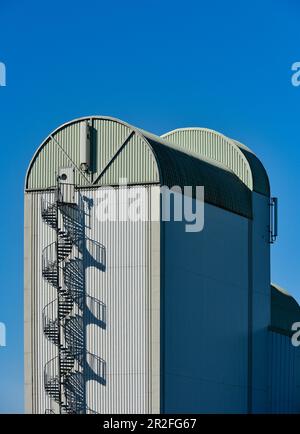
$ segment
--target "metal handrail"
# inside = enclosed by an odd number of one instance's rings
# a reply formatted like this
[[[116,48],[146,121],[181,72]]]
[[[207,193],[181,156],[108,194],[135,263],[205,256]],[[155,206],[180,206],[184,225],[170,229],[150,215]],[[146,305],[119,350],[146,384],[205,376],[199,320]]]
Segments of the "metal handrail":
[[[44,198],[46,197],[42,196],[41,197],[41,212],[44,213],[42,212],[47,212],[50,207],[55,206],[56,206],[56,203],[54,199],[51,203],[49,200],[48,200]]]
[[[58,373],[58,356],[55,356],[47,362],[44,367],[44,382],[45,386],[49,384],[50,381],[56,380],[60,381]]]
[[[89,367],[96,376],[102,378],[104,381],[106,378],[106,364],[105,360],[98,356],[88,351],[86,351],[86,359],[89,366]]]
[[[43,249],[42,252],[42,270],[43,272],[51,267],[55,265],[57,265],[57,243],[58,242],[54,241]]]
[[[86,303],[87,307],[96,320],[100,321],[104,324],[106,324],[106,306],[105,304],[94,297],[87,295],[86,296]]]
[[[57,298],[50,302],[43,308],[42,315],[43,329],[48,326],[53,324],[57,324],[58,327],[57,308],[57,303],[58,299]],[[51,305],[51,309],[49,309],[50,307]],[[50,312],[50,316],[49,314]]]

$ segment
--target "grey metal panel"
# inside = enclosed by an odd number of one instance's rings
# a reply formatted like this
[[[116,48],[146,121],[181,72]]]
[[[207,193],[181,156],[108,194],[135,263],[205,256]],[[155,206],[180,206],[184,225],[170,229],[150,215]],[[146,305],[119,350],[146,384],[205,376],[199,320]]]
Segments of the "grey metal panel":
[[[252,231],[252,256],[251,261],[252,285],[253,287],[252,296],[252,378],[253,387],[252,394],[252,409],[253,413],[263,413],[267,411],[269,407],[268,396],[268,372],[269,368],[268,361],[268,355],[266,350],[268,343],[268,326],[270,323],[270,313],[271,309],[270,302],[270,255],[269,232],[269,199],[263,195],[253,192],[252,197],[253,210]]]
[[[94,241],[100,243],[105,251],[105,269],[98,269],[94,266],[91,257],[86,264],[86,290],[89,295],[101,301],[105,307],[105,326],[93,324],[90,315],[86,319],[88,326],[86,338],[88,351],[92,352],[104,359],[106,367],[106,381],[104,385],[92,380],[87,383],[87,405],[94,410],[103,413],[151,413],[151,360],[150,336],[151,319],[150,315],[151,297],[151,226],[150,222],[100,222],[96,216],[103,216],[103,209],[97,206],[97,191],[84,190],[81,194],[94,201],[95,206],[91,209],[90,226],[86,233],[87,237],[92,240],[90,250]],[[138,191],[140,187],[135,187],[130,191]],[[150,212],[152,203],[148,202]],[[151,192],[148,186],[147,193]]]
[[[33,399],[32,412],[42,414],[50,410],[58,413],[58,405],[49,397],[44,388],[44,374],[46,364],[58,357],[58,348],[45,337],[43,329],[43,309],[57,298],[57,292],[55,288],[42,278],[42,253],[44,249],[56,240],[56,235],[55,231],[42,221],[41,214],[41,198],[45,196],[50,203],[54,198],[54,193],[50,192],[33,192],[26,194],[31,196],[31,218],[30,222],[31,232],[31,262],[29,266],[31,270],[31,335],[32,339],[31,348],[30,368],[32,372],[32,391]]]
[[[159,320],[159,263],[159,222],[99,222],[97,216],[100,211],[97,200],[99,189],[89,189],[78,192],[81,203],[85,204],[86,217],[85,224],[86,245],[87,251],[84,258],[87,308],[84,317],[86,328],[86,348],[88,352],[104,360],[105,374],[104,382],[94,379],[91,371],[86,378],[87,407],[90,412],[133,413],[159,412]],[[56,298],[56,290],[43,279],[41,273],[42,249],[54,241],[54,231],[41,220],[40,198],[44,194],[52,197],[53,193],[25,193],[31,198],[30,217],[28,224],[31,228],[31,263],[25,266],[31,271],[32,314],[31,318],[32,354],[28,359],[33,375],[33,383],[31,387],[33,398],[33,413],[42,413],[51,408],[51,401],[44,391],[43,376],[45,363],[57,355],[57,348],[45,338],[42,328],[42,310],[45,305]],[[147,209],[149,214],[154,211],[159,215],[159,192],[158,187],[145,186],[147,194]],[[87,354],[87,362],[93,371],[93,360]],[[95,301],[103,303],[103,310],[97,310]],[[136,193],[143,187],[130,188]],[[52,401],[52,409],[58,410]]]
[[[248,274],[252,271],[248,269],[248,220],[210,205],[206,203],[204,229],[189,236],[185,231],[183,222],[164,222],[164,286],[165,290],[163,312],[165,320],[162,332],[164,336],[164,358],[165,362],[162,374],[165,381],[165,393],[162,400],[165,404],[164,412],[169,413],[246,413],[248,381],[247,375],[248,339]]]
[[[180,128],[167,133],[161,136],[166,140],[179,146],[185,149],[189,152],[196,153],[201,159],[201,156],[210,158],[223,164],[239,177],[250,189],[253,189],[253,183],[251,170],[248,161],[234,141],[215,131],[204,128]]]
[[[269,361],[270,365],[269,369],[270,411],[273,413],[300,413],[299,378],[300,369],[299,362],[299,355],[300,349],[292,345],[290,337],[279,333],[269,332]]]
[[[31,244],[32,248],[31,253],[31,264],[30,264],[32,276],[31,280],[32,306],[31,330],[32,336],[32,365],[33,387],[33,413],[45,413],[45,410],[51,408],[51,401],[45,393],[43,379],[45,364],[51,359],[57,355],[57,348],[45,338],[42,325],[42,310],[48,303],[56,298],[56,293],[53,287],[43,280],[42,275],[42,249],[55,240],[54,231],[44,224],[41,218],[41,209],[40,204],[41,194],[37,193],[31,193],[32,206],[31,207],[31,235]]]
[[[32,319],[32,295],[31,272],[32,250],[31,241],[32,237],[31,228],[31,212],[32,208],[31,203],[31,194],[25,194],[24,201],[24,367],[25,409],[25,413],[32,414],[32,366],[31,362],[32,358],[32,329],[31,325]]]
[[[160,190],[159,186],[153,186],[151,189],[151,215],[152,219],[151,226],[151,254],[150,258],[152,286],[151,293],[151,373],[151,409],[152,413],[156,414],[160,413],[160,401],[161,394],[160,389],[161,377],[160,373],[161,351],[161,324],[160,317],[161,311],[160,307],[161,289],[161,265],[162,261],[161,246],[161,233],[160,210]]]

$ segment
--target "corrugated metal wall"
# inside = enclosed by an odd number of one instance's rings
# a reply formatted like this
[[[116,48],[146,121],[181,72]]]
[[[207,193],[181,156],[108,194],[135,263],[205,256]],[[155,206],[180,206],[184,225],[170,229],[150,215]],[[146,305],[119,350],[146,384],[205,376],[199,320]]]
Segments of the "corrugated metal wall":
[[[149,395],[150,381],[150,358],[149,335],[150,331],[149,302],[151,282],[149,259],[150,251],[150,223],[112,222],[99,222],[98,217],[103,218],[104,209],[97,205],[97,191],[80,193],[94,202],[89,218],[90,220],[86,230],[90,255],[86,262],[86,288],[87,294],[101,301],[105,310],[105,322],[102,326],[93,323],[90,316],[87,317],[87,350],[101,357],[105,361],[106,367],[105,386],[92,380],[88,381],[87,398],[87,406],[93,409],[96,403],[98,411],[106,413],[146,413],[150,411]],[[105,252],[105,269],[97,269],[93,261],[93,250],[96,246],[94,242],[100,243]]]
[[[153,403],[152,389],[153,385],[152,374],[158,376],[159,354],[151,342],[155,339],[159,347],[159,339],[152,334],[153,321],[152,312],[153,306],[152,299],[153,251],[153,231],[158,230],[151,221],[141,222],[116,222],[100,221],[105,209],[99,205],[99,190],[80,190],[78,202],[84,207],[85,217],[85,245],[83,259],[86,300],[84,312],[86,367],[85,375],[86,405],[88,411],[104,413],[146,413],[159,409],[159,403]],[[56,290],[42,278],[42,249],[55,240],[55,231],[42,221],[40,201],[43,193],[26,193],[32,196],[31,215],[32,232],[31,281],[32,331],[33,413],[44,413],[46,409],[58,409],[44,392],[43,376],[45,364],[52,358],[57,356],[57,347],[45,338],[42,328],[42,311],[45,305],[56,298]],[[159,195],[153,196],[153,189],[158,187],[144,187],[146,192],[145,213],[147,221],[154,208],[158,207]],[[131,187],[131,194],[137,195],[143,187]],[[115,189],[117,199],[120,189]],[[101,364],[101,375],[99,376],[99,364]],[[159,312],[159,305],[155,305],[156,311]],[[157,244],[160,240],[156,233]],[[153,353],[156,357],[153,364]]]
[[[291,342],[291,337],[270,331],[269,334],[269,382],[270,404],[270,411],[273,413],[300,413],[300,347],[294,347]]]
[[[42,277],[42,250],[51,243],[55,241],[55,232],[41,220],[41,194],[32,194],[31,218],[32,220],[31,233],[32,238],[31,265],[31,292],[32,314],[32,362],[33,384],[33,412],[38,413],[45,413],[45,410],[51,408],[51,399],[44,394],[44,368],[46,363],[58,355],[57,347],[49,342],[45,337],[43,333],[42,320],[42,314],[43,308],[57,297],[56,290],[47,282]]]

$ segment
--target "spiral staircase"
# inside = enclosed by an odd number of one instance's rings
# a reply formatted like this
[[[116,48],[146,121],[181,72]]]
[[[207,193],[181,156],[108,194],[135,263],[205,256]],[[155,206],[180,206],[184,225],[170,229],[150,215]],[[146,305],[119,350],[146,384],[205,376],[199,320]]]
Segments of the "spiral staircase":
[[[56,232],[56,240],[44,249],[42,255],[42,273],[43,279],[56,289],[57,297],[45,306],[42,313],[43,332],[46,338],[57,347],[57,355],[46,363],[44,370],[44,388],[48,396],[58,405],[60,413],[77,413],[83,412],[83,393],[79,397],[74,384],[74,377],[78,379],[81,374],[76,367],[76,360],[82,357],[83,348],[73,344],[72,333],[72,328],[67,326],[74,320],[74,306],[76,302],[76,297],[71,285],[66,284],[65,276],[71,264],[75,261],[72,257],[72,251],[76,241],[76,227],[79,223],[74,221],[74,227],[72,227],[71,213],[78,205],[73,201],[69,202],[64,201],[63,192],[64,184],[59,184],[53,200],[48,200],[43,197],[41,199],[41,214],[43,222]],[[73,198],[74,196],[74,186],[68,185],[68,190],[73,187]]]
[[[79,205],[69,198],[75,196],[75,186],[58,183],[56,193],[41,197],[41,215],[43,222],[51,228],[55,233],[56,240],[44,248],[42,255],[42,278],[55,289],[56,297],[43,308],[42,315],[42,322],[43,332],[48,342],[57,348],[57,355],[49,360],[44,366],[44,388],[47,395],[50,399],[50,409],[47,401],[45,413],[51,414],[57,412],[65,414],[78,413],[96,414],[97,412],[87,406],[85,394],[85,381],[93,379],[101,384],[105,384],[106,371],[106,364],[104,360],[88,351],[85,347],[85,323],[84,318],[85,312],[89,312],[89,317],[97,320],[99,325],[106,323],[105,314],[105,306],[98,300],[85,293],[85,274],[83,257],[86,249],[85,241],[84,224]],[[68,189],[64,200],[64,188]]]

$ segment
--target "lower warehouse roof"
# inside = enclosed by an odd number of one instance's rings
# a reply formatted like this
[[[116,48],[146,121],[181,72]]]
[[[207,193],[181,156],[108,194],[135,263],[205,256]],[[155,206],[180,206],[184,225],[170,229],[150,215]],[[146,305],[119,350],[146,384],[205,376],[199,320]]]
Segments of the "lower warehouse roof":
[[[280,333],[290,335],[293,333],[291,328],[293,323],[300,322],[300,307],[296,300],[287,292],[276,284],[271,284],[271,319],[270,330]]]

